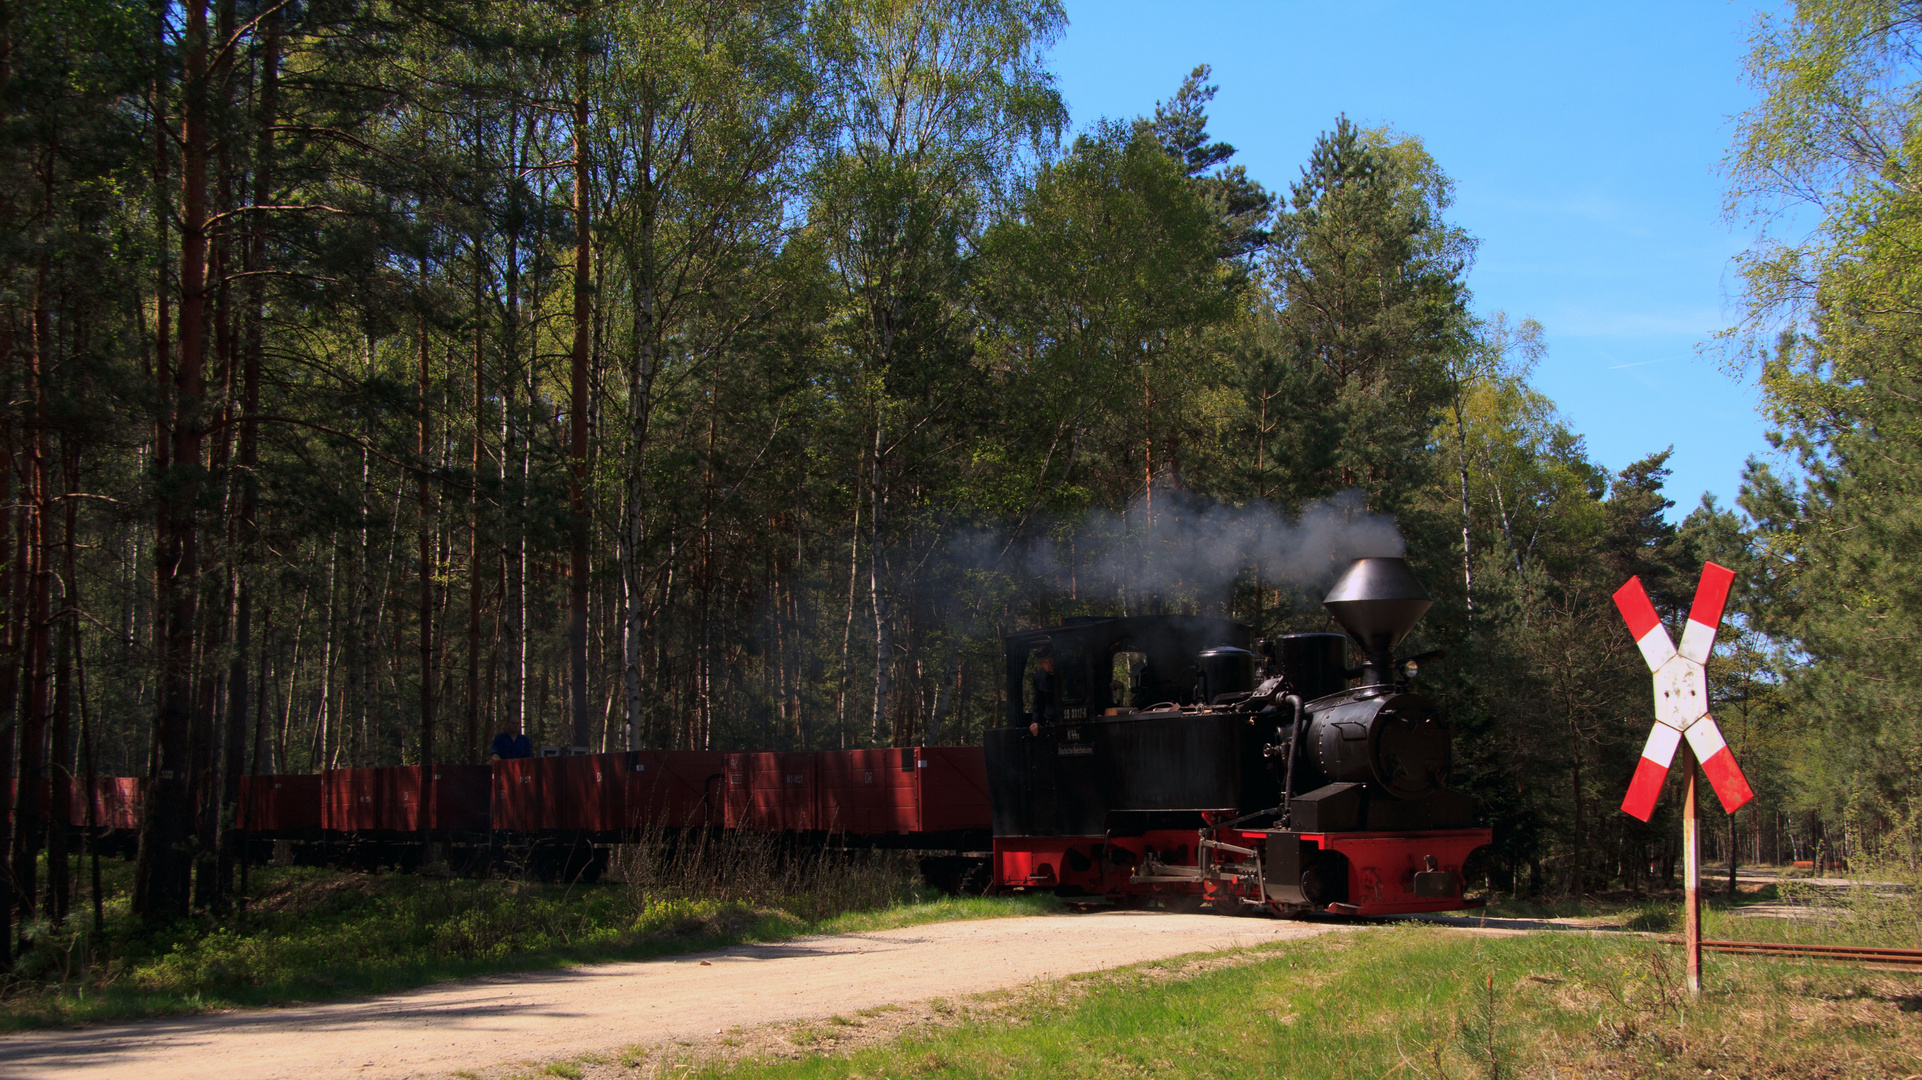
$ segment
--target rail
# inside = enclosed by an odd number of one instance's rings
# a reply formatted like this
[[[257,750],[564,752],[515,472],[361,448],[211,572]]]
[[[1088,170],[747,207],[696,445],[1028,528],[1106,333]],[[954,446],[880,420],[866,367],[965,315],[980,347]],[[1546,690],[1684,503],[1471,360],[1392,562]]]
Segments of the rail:
[[[1743,941],[1725,941],[1705,940],[1701,943],[1704,950],[1731,954],[1832,960],[1842,962],[1879,964],[1922,968],[1922,950],[1856,946],[1835,946]],[[1666,943],[1679,946],[1684,944],[1683,938],[1663,938]]]

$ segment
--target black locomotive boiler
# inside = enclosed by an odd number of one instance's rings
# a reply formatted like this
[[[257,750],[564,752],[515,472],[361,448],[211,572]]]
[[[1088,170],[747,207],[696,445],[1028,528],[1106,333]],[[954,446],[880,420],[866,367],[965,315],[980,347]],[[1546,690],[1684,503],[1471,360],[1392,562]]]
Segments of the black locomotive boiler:
[[[1433,601],[1401,558],[1365,558],[1352,562],[1323,603],[1347,634],[1309,633],[1252,642],[1249,628],[1227,620],[1188,616],[1086,618],[1006,638],[1008,726],[987,732],[985,754],[993,816],[994,885],[1002,889],[1050,889],[1061,895],[1134,903],[1158,897],[1171,906],[1288,914],[1317,910],[1368,916],[1464,908],[1462,864],[1492,833],[1473,826],[1473,803],[1447,787],[1452,731],[1436,705],[1413,687],[1423,655],[1397,660],[1393,654]],[[1361,663],[1346,663],[1350,643]]]

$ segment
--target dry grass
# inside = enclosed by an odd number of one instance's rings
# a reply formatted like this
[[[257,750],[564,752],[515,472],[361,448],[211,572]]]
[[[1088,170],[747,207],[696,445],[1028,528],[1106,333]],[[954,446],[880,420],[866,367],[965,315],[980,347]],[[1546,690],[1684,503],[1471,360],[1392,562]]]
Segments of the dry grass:
[[[849,911],[873,910],[903,900],[919,880],[917,861],[906,852],[838,849],[832,846],[796,844],[771,834],[702,830],[681,834],[653,834],[615,850],[608,872],[633,910],[640,913],[662,904],[699,900],[756,908],[776,908],[810,922]]]

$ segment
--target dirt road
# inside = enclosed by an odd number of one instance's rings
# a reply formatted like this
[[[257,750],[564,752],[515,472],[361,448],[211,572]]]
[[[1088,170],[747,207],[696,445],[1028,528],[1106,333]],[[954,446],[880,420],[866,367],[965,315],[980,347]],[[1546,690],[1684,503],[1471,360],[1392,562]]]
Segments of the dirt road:
[[[719,1029],[828,1017],[871,1007],[987,992],[1047,976],[1060,976],[1178,955],[1311,936],[1331,927],[1275,920],[1157,913],[1107,913],[944,923],[890,931],[803,939],[672,958],[460,981],[370,1000],[0,1036],[0,1078],[191,1080],[385,1078],[438,1076],[522,1061],[543,1061],[711,1036]]]

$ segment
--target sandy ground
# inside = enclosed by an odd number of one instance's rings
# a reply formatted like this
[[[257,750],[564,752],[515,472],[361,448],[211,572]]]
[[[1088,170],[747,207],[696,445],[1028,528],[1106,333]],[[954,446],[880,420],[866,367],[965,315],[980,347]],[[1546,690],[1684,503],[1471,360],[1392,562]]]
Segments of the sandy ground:
[[[624,1048],[710,1040],[723,1032],[1010,988],[1027,982],[1180,955],[1305,937],[1334,929],[1327,925],[1254,918],[1121,912],[954,922],[872,933],[810,938],[665,959],[460,981],[376,999],[0,1036],[0,1077],[143,1080],[397,1078],[493,1071],[501,1065],[617,1053]]]

